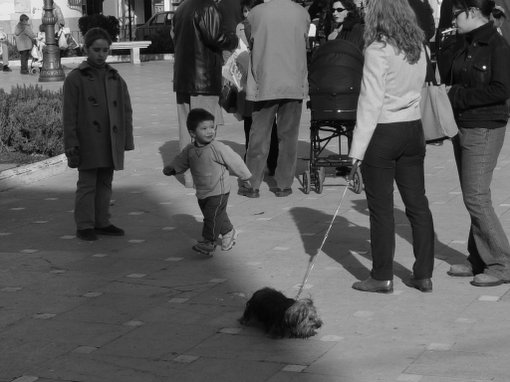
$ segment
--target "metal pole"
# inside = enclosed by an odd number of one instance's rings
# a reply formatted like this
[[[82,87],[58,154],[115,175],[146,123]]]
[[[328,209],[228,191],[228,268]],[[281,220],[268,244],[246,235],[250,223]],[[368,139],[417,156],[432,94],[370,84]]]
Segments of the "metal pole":
[[[42,19],[42,23],[44,26],[46,41],[46,45],[43,51],[43,61],[41,71],[40,70],[39,82],[44,82],[63,81],[65,78],[65,74],[62,68],[60,60],[60,51],[55,36],[55,26],[57,19],[53,12],[53,0],[44,0],[44,15]]]
[[[129,41],[132,41],[132,17],[131,4],[131,0],[128,0],[128,8],[129,26]]]

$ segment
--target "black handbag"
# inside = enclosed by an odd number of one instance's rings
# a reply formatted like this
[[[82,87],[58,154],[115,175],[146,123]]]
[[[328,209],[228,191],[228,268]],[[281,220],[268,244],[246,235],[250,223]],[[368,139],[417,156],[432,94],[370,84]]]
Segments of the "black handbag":
[[[219,102],[220,106],[228,113],[235,113],[237,110],[237,104],[238,90],[236,86],[231,82],[225,79],[221,92]]]

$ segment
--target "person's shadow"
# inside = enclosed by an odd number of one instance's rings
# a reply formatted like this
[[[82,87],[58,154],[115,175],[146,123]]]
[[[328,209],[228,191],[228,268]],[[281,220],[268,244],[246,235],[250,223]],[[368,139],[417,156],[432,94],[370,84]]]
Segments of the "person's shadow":
[[[322,252],[338,263],[358,280],[364,280],[370,275],[370,271],[359,259],[359,255],[370,261],[372,260],[370,250],[370,229],[355,224],[338,214],[323,246]],[[310,261],[318,254],[318,250],[323,240],[333,216],[314,209],[303,207],[295,207],[290,210],[303,242],[306,254],[310,255]],[[463,254],[439,241],[436,234],[435,241],[435,257],[451,264],[462,262],[466,258]],[[405,212],[399,209],[395,209],[395,233],[412,244],[412,232]],[[408,278],[412,271],[395,260],[393,270],[395,276],[403,280]],[[368,216],[366,200],[352,200],[353,209]],[[412,252],[408,255],[413,256]]]
[[[466,256],[460,252],[439,241],[436,233],[434,239],[434,250],[435,258],[442,260],[451,265],[465,262]],[[405,212],[398,208],[394,208],[395,232],[397,235],[404,239],[412,245],[412,232],[410,224]],[[368,216],[368,211],[365,200],[353,200],[353,208],[359,212]]]

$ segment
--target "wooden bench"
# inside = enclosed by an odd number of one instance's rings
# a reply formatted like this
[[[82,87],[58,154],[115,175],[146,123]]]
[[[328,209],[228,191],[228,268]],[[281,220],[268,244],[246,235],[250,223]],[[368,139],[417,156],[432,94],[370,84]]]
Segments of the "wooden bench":
[[[153,42],[149,41],[122,41],[120,42],[113,42],[110,48],[112,50],[120,50],[124,49],[126,50],[130,50],[130,62],[133,64],[140,64],[140,48],[147,48]]]

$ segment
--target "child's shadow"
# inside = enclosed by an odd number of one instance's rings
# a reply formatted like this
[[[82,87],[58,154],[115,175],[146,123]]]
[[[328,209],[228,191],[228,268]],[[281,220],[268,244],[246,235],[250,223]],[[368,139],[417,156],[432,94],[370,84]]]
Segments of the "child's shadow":
[[[166,141],[163,145],[159,147],[159,152],[161,157],[162,163],[162,168],[167,165],[169,165],[176,156],[180,153],[179,142],[178,140],[174,140],[170,141]],[[243,158],[244,152],[244,145],[240,144],[236,142],[220,140],[223,143],[229,146],[238,154]],[[185,185],[184,176],[183,174],[179,174],[175,176],[178,181],[183,185]]]

